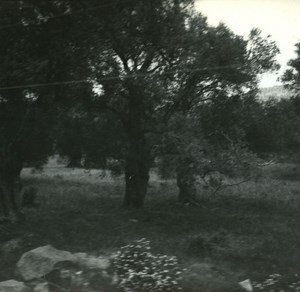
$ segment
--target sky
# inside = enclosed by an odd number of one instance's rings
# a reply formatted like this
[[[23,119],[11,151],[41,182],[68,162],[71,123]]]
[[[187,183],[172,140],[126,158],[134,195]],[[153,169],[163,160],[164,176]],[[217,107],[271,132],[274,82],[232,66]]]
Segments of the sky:
[[[247,37],[251,29],[255,27],[260,28],[263,36],[271,35],[271,39],[275,41],[280,49],[280,53],[277,58],[281,68],[277,74],[264,74],[261,79],[260,87],[268,87],[282,84],[277,79],[287,68],[286,62],[296,56],[294,45],[300,41],[300,0],[196,0],[196,9],[206,16],[209,24],[216,25],[222,21],[235,33]]]

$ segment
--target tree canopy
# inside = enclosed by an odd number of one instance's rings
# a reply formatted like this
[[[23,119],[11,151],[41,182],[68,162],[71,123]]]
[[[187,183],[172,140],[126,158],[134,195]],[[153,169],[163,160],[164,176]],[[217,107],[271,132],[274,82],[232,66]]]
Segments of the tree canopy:
[[[275,58],[279,48],[270,39],[262,37],[259,30],[253,29],[247,39],[234,34],[223,22],[216,27],[208,25],[206,17],[194,10],[193,1],[163,0],[97,1],[93,0],[72,2],[67,0],[49,1],[26,0],[17,2],[13,7],[6,7],[1,10],[0,33],[4,40],[0,46],[0,63],[1,107],[5,113],[10,112],[6,109],[10,104],[15,121],[2,125],[1,136],[4,141],[3,145],[8,145],[21,133],[27,143],[14,143],[21,151],[10,148],[12,153],[22,152],[24,159],[42,141],[46,142],[44,147],[39,146],[43,157],[47,156],[52,144],[46,137],[57,140],[56,144],[63,153],[70,154],[72,150],[69,142],[74,138],[74,144],[83,145],[78,151],[96,161],[101,156],[123,158],[125,165],[126,192],[124,202],[126,206],[142,207],[146,193],[150,167],[153,161],[153,149],[167,130],[170,119],[179,113],[189,117],[199,111],[200,107],[216,100],[242,95],[257,88],[258,75],[264,72],[277,69]],[[117,147],[102,147],[103,140],[112,145],[120,145],[118,154]],[[25,123],[29,128],[33,137],[25,135]],[[72,127],[78,130],[78,136],[69,133]],[[102,137],[98,139],[88,139],[89,135]],[[36,107],[36,111],[28,110]],[[51,119],[47,121],[48,113]],[[108,125],[106,121],[115,126]]]
[[[282,77],[282,81],[285,82],[286,86],[290,89],[295,90],[298,94],[300,90],[299,86],[300,82],[300,42],[296,43],[298,44],[295,44],[296,49],[295,52],[297,56],[293,59],[289,60],[288,65],[290,68],[286,70]]]

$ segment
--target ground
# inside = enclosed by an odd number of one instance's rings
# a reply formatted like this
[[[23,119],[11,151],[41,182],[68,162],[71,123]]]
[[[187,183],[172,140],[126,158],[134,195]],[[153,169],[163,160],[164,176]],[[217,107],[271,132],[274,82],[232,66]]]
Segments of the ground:
[[[292,164],[278,164],[266,167],[261,178],[255,182],[250,182],[234,187],[226,188],[213,195],[210,191],[204,189],[199,185],[200,206],[182,206],[177,203],[177,190],[175,181],[162,181],[153,173],[149,186],[146,207],[142,210],[126,210],[121,207],[124,185],[122,178],[113,178],[97,170],[68,169],[51,164],[42,172],[25,169],[22,174],[24,184],[35,186],[38,190],[38,209],[26,209],[27,221],[5,226],[0,225],[0,245],[12,239],[21,238],[23,243],[10,251],[0,253],[0,281],[14,277],[15,264],[23,252],[39,246],[50,244],[57,248],[77,252],[89,252],[94,254],[109,253],[131,242],[135,239],[144,238],[150,240],[153,252],[177,256],[182,267],[187,268],[184,284],[188,291],[234,291],[237,282],[248,278],[258,280],[274,273],[287,274],[300,270],[300,167]]]

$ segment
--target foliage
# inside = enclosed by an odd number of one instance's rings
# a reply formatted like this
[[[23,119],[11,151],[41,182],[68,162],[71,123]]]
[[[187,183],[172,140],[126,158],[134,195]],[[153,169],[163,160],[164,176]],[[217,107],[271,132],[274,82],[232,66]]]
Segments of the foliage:
[[[50,141],[49,126],[51,119],[49,108],[47,108],[45,99],[40,99],[40,95],[37,90],[27,88],[22,88],[22,84],[37,82],[42,82],[44,76],[43,71],[45,68],[45,61],[41,55],[41,32],[36,28],[30,28],[25,26],[15,27],[14,24],[33,17],[33,13],[29,13],[29,10],[23,9],[21,3],[17,3],[14,9],[10,8],[8,14],[6,10],[6,4],[3,2],[1,9],[1,17],[0,26],[8,29],[1,28],[0,33],[2,41],[0,47],[1,54],[0,61],[1,66],[0,75],[1,90],[0,93],[0,112],[1,122],[0,131],[1,151],[0,163],[2,168],[6,160],[18,160],[18,163],[43,164],[52,150],[52,146]]]
[[[286,86],[297,94],[299,94],[300,88],[299,86],[300,82],[300,42],[296,44],[295,45],[296,49],[295,52],[297,56],[293,59],[292,59],[288,62],[288,66],[291,67],[285,71],[282,77],[282,81],[285,82]]]
[[[41,0],[28,0],[18,2],[17,9],[8,16],[4,15],[0,25],[9,26],[10,33],[2,33],[5,41],[1,42],[1,74],[5,86],[26,83],[38,84],[42,86],[28,86],[27,95],[34,97],[36,106],[42,104],[47,108],[55,111],[58,120],[56,143],[60,152],[76,156],[85,155],[89,164],[103,162],[108,158],[113,158],[124,162],[126,186],[125,204],[129,206],[143,207],[151,165],[154,158],[150,153],[153,146],[153,135],[167,128],[169,119],[179,112],[185,116],[197,111],[199,105],[208,102],[222,92],[227,96],[256,88],[259,74],[278,68],[274,58],[278,52],[276,45],[268,38],[263,38],[259,30],[252,30],[248,39],[236,35],[224,24],[210,26],[204,16],[195,12],[193,0],[178,1],[160,0],[147,1],[131,0],[126,2],[101,0],[75,1],[60,0],[52,2]],[[115,116],[115,131],[106,131],[107,123],[95,123],[89,118],[75,119],[71,113],[71,122],[63,118],[70,108],[75,108],[76,112],[99,115],[105,111]],[[98,131],[87,130],[94,125],[103,135],[103,139],[110,140],[112,147],[102,147],[101,135],[95,139],[86,139],[86,132],[90,138],[97,136]],[[21,86],[16,94],[20,97],[24,97],[27,86]],[[13,127],[10,133],[14,133],[18,127]],[[87,142],[85,146],[81,146],[81,140]],[[114,146],[119,144],[119,154]],[[2,98],[7,99],[12,91]],[[102,89],[95,92],[95,87]]]
[[[107,169],[118,172],[122,172],[123,168],[120,165],[120,160],[124,157],[124,153],[126,148],[126,138],[122,132],[120,123],[109,113],[99,113],[87,112],[72,108],[62,114],[56,125],[56,130],[54,135],[56,143],[56,150],[61,156],[65,156],[69,158],[69,162],[76,161],[81,162],[82,160],[84,168],[98,168]]]
[[[187,174],[188,168],[192,175],[200,177],[206,187],[210,187],[216,191],[227,185],[226,178],[238,178],[241,180],[247,180],[255,177],[258,172],[258,164],[259,160],[254,153],[248,150],[247,146],[243,140],[242,130],[238,128],[238,124],[226,127],[226,122],[216,123],[211,119],[203,119],[211,126],[202,128],[198,120],[193,117],[188,118],[178,116],[172,119],[174,125],[164,137],[163,142],[159,150],[158,167],[162,178],[174,177],[175,172],[179,170],[183,167],[183,171]],[[230,118],[235,113],[228,114],[228,122],[235,120]],[[207,112],[210,107],[206,106]],[[210,134],[206,133],[210,129]],[[218,115],[217,118],[222,118]]]
[[[0,130],[0,181],[1,203],[4,215],[9,216],[11,212],[20,215],[20,208],[18,195],[19,191],[17,186],[20,179],[20,173],[24,164],[39,167],[47,161],[48,155],[52,153],[53,147],[51,135],[51,127],[53,120],[50,93],[43,92],[31,84],[45,83],[50,75],[46,68],[51,59],[43,49],[44,34],[40,27],[30,25],[33,20],[37,21],[38,16],[34,10],[26,8],[22,1],[16,1],[12,7],[7,7],[7,2],[0,4],[0,36],[2,40],[0,46],[0,117],[1,121]]]
[[[124,156],[125,166],[126,191],[125,204],[140,207],[144,204],[150,167],[154,158],[151,151],[159,138],[153,136],[166,133],[170,118],[178,113],[185,115],[196,112],[199,105],[209,101],[223,92],[225,96],[235,94],[257,87],[258,74],[277,68],[275,57],[278,52],[275,43],[262,37],[260,30],[253,30],[247,40],[235,35],[224,23],[215,27],[208,25],[205,17],[194,10],[192,1],[154,1],[142,3],[138,1],[132,1],[127,5],[116,4],[108,15],[100,20],[96,12],[91,14],[90,22],[100,29],[95,37],[99,42],[89,39],[90,47],[87,52],[90,65],[87,68],[87,73],[102,90],[102,94],[91,101],[95,108],[113,113],[121,122],[124,132],[127,136]]]
[[[279,100],[271,99],[264,102],[261,102],[260,107],[257,107],[258,111],[255,119],[250,122],[246,129],[246,135],[245,139],[248,143],[250,149],[259,155],[262,156],[269,154],[288,157],[294,157],[298,156],[299,151],[298,151],[300,143],[300,134],[298,130],[300,124],[299,97],[290,97],[292,98]]]
[[[3,164],[3,157],[17,159],[20,164],[40,166],[46,161],[49,155],[53,153],[53,127],[60,116],[57,110],[68,104],[66,103],[86,91],[86,86],[75,87],[59,86],[55,84],[68,79],[74,79],[82,68],[74,66],[74,61],[78,55],[78,45],[76,37],[71,33],[74,23],[66,15],[68,8],[67,1],[42,1],[28,0],[26,1],[15,1],[11,7],[5,2],[1,3],[0,32],[2,41],[0,45],[1,56],[0,61],[0,82],[1,86],[0,97],[0,110],[1,124],[0,131],[1,151],[0,164]],[[55,19],[54,15],[62,16]]]
[[[288,274],[284,275],[275,273],[270,275],[265,279],[259,282],[255,281],[251,285],[256,289],[254,290],[265,291],[284,292],[288,292],[288,291],[292,292],[299,291],[300,289],[300,284],[299,279],[300,275],[299,272],[297,272],[293,274]]]
[[[158,291],[180,291],[181,289],[179,282],[182,272],[178,265],[176,257],[174,257],[163,255],[152,255],[150,247],[150,242],[144,239],[137,240],[132,244],[122,247],[120,251],[116,255],[113,261],[113,264],[116,272],[120,278],[120,287],[126,291],[134,291],[138,292],[147,291],[151,292]]]

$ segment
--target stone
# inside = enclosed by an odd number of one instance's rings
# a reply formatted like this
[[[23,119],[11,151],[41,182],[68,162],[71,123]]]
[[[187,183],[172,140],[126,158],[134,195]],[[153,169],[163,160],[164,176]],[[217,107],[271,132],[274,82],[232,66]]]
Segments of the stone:
[[[17,264],[17,272],[24,280],[28,281],[34,279],[40,278],[51,272],[56,264],[60,262],[69,261],[73,262],[75,259],[73,255],[69,252],[56,249],[50,245],[45,246],[36,248],[27,252],[23,254],[21,258]]]
[[[33,292],[50,292],[48,283],[46,282],[42,283],[40,283],[36,285],[33,289]]]
[[[248,279],[245,280],[238,283],[243,289],[249,292],[253,292],[253,288],[250,280]]]
[[[76,253],[72,255],[75,257],[75,263],[84,268],[90,269],[105,270],[109,268],[110,266],[110,261],[108,258],[104,257],[97,257],[89,255],[85,253]]]
[[[28,292],[31,290],[22,282],[21,282],[14,280],[7,280],[9,281],[0,282],[0,292]]]

